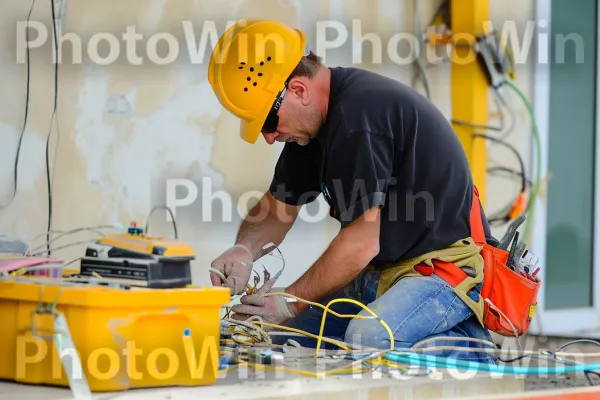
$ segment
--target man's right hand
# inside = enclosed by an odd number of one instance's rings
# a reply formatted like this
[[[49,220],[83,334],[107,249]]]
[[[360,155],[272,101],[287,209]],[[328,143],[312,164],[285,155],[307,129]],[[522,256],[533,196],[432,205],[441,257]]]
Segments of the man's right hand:
[[[211,280],[213,286],[219,286],[230,287],[232,295],[236,295],[243,294],[245,291],[252,272],[253,257],[250,251],[245,246],[239,245],[235,245],[222,254],[211,263],[211,267],[221,272],[227,278],[223,283],[220,277],[213,273],[210,274]]]

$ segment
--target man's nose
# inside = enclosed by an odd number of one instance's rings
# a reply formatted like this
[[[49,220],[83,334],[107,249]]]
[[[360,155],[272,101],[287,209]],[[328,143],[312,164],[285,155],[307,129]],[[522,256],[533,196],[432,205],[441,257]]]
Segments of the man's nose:
[[[274,143],[276,138],[279,134],[278,132],[274,132],[272,133],[263,133],[263,135],[268,144],[271,145]]]

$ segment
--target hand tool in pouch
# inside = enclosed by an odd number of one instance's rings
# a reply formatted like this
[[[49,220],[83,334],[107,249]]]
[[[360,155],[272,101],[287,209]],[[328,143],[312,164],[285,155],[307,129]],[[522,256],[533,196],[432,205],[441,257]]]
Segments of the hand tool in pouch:
[[[498,246],[499,249],[508,250],[509,244],[510,246],[511,241],[517,232],[517,230],[522,224],[526,219],[525,215],[521,215],[512,222],[507,229]]]

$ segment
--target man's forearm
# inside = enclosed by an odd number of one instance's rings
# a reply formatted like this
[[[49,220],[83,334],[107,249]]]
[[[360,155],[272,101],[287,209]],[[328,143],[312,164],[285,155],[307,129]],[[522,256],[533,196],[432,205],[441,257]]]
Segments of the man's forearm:
[[[296,219],[297,213],[295,207],[289,206],[279,202],[267,193],[251,210],[240,226],[236,240],[236,244],[242,245],[249,249],[255,258],[263,247],[271,242],[279,245],[283,240]]]
[[[318,302],[329,296],[336,294],[354,279],[366,266],[379,251],[378,242],[378,234],[365,235],[365,230],[349,228],[345,231],[342,231],[331,243],[329,247],[308,271],[300,278],[286,289],[288,293],[309,301]],[[297,314],[307,307],[304,303],[294,303],[294,310]]]

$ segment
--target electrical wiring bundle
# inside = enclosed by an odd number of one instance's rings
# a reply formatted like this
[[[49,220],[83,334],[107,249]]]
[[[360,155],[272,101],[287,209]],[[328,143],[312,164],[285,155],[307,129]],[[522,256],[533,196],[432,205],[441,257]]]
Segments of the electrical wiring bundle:
[[[325,310],[319,335],[315,335],[296,329],[262,322],[259,317],[252,317],[245,321],[226,320],[227,324],[235,325],[234,333],[221,339],[222,351],[222,374],[239,367],[269,370],[318,378],[334,375],[380,372],[384,372],[391,376],[428,376],[436,369],[481,373],[489,373],[503,376],[526,375],[553,375],[583,372],[592,386],[590,374],[598,374],[600,363],[582,363],[576,360],[599,358],[600,353],[571,353],[563,351],[566,347],[579,343],[590,343],[600,346],[600,342],[586,339],[569,342],[554,351],[501,350],[495,343],[479,339],[450,337],[435,337],[423,340],[408,348],[394,348],[394,338],[390,331],[390,348],[384,349],[366,348],[323,337],[323,330],[327,313],[339,318],[366,318],[358,315],[340,315],[329,309],[333,302],[326,305],[311,302],[292,296],[296,300],[320,307]],[[282,346],[273,345],[270,338],[274,336],[301,336],[317,339],[318,343],[315,349],[303,348],[291,338]],[[448,351],[464,353],[483,353],[491,356],[495,363],[488,363],[438,355]],[[484,347],[469,347],[448,345],[454,341],[480,343]],[[323,341],[338,346],[340,351],[322,351],[319,346]],[[537,361],[539,365],[535,366],[513,364],[530,359]],[[319,368],[319,361],[332,361],[331,368]],[[387,324],[372,313],[373,324],[378,322],[388,329]],[[284,293],[268,293],[272,296],[291,296]],[[337,302],[355,302],[350,299],[337,299]],[[347,362],[341,367],[333,361],[345,361]],[[368,307],[356,302],[364,309],[371,313]],[[445,345],[435,345],[441,341]],[[266,331],[265,327],[273,329]]]

